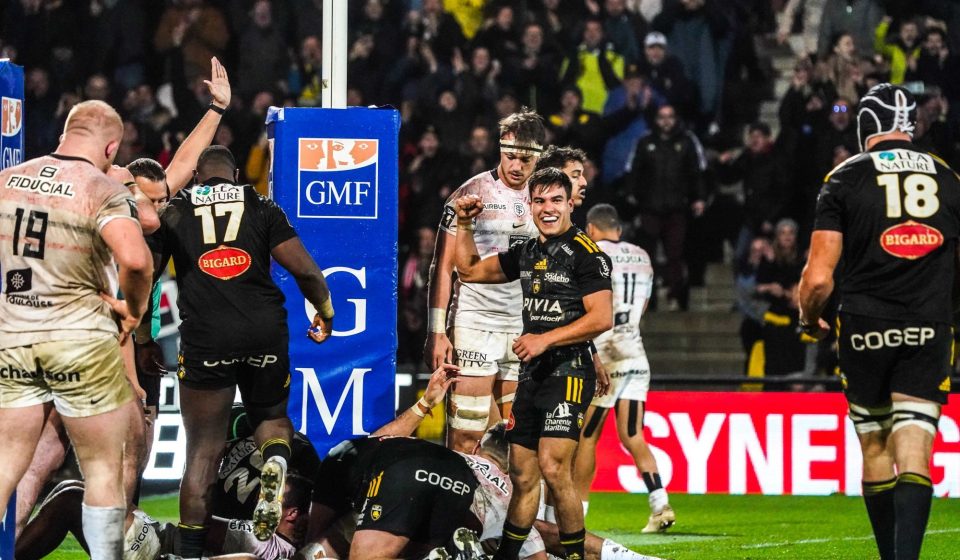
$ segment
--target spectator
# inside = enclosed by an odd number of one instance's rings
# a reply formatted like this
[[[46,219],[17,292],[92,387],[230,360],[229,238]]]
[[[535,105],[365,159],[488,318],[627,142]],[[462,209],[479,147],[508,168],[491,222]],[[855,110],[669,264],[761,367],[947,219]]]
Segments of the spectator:
[[[632,64],[626,71],[622,85],[612,91],[608,97],[604,112],[603,122],[606,141],[603,147],[602,166],[603,185],[612,185],[629,172],[633,154],[639,139],[647,133],[656,108],[665,104],[665,100],[648,85],[647,78]]]
[[[698,110],[695,90],[692,84],[685,76],[683,66],[679,59],[668,52],[666,36],[662,33],[655,31],[647,34],[644,41],[644,51],[643,56],[638,66],[640,73],[646,75],[650,86],[666,99],[666,101],[677,109],[679,115],[686,120],[690,121],[698,118]]]
[[[795,25],[798,12],[803,11],[802,27],[803,31],[798,46],[794,46],[794,52],[799,56],[816,56],[818,35],[822,15],[826,0],[788,0],[779,17],[777,32],[777,42],[782,45],[787,42]]]
[[[460,26],[451,14],[445,11],[440,0],[422,0],[422,13],[411,11],[407,25],[411,34],[418,37],[422,42],[428,45],[441,65],[448,66],[455,49],[464,50],[466,41]]]
[[[565,59],[561,67],[561,83],[565,85],[577,85],[582,95],[582,105],[584,110],[598,114],[602,112],[609,91],[618,86],[623,76],[624,68],[624,61],[622,56],[614,50],[612,45],[604,42],[604,34],[601,20],[593,16],[586,21],[581,41],[576,50]]]
[[[444,0],[444,8],[454,17],[461,28],[466,39],[473,39],[484,22],[483,11],[486,4],[488,4],[487,0]]]
[[[643,19],[627,11],[625,0],[605,0],[604,5],[605,16],[603,22],[604,34],[612,44],[615,51],[622,54],[626,64],[635,64],[640,61],[641,53],[637,38],[646,36],[647,24]]]
[[[268,178],[269,176],[269,148],[268,139],[265,132],[260,134],[258,140],[251,148],[247,158],[247,162],[244,170],[247,179],[254,187],[258,193],[264,196],[268,196],[269,192]]]
[[[320,106],[322,91],[322,53],[320,39],[316,36],[312,35],[306,37],[302,42],[299,61],[291,70],[288,80],[290,92],[297,97],[298,104],[302,106]]]
[[[463,139],[469,136],[472,125],[472,115],[460,106],[456,93],[450,89],[445,89],[440,94],[437,100],[437,107],[430,112],[429,125],[436,131],[439,143],[452,151],[456,151]]]
[[[95,74],[90,76],[87,80],[83,90],[84,100],[96,100],[111,103],[111,89],[109,80],[102,74]]]
[[[471,53],[469,66],[465,65],[459,51],[455,51],[453,59],[453,68],[455,75],[455,86],[465,110],[474,115],[481,115],[490,112],[498,97],[500,89],[498,80],[502,68],[500,62],[491,58],[489,50],[485,47],[477,46]],[[457,139],[458,143],[463,137]]]
[[[84,52],[85,72],[104,73],[111,77],[117,87],[122,91],[136,86],[145,80],[145,59],[146,55],[143,37],[147,35],[147,22],[142,0],[131,0],[120,2],[113,0],[93,0],[82,3],[80,18],[82,22],[79,27],[85,31],[80,36],[79,52]],[[46,4],[55,4],[60,2],[49,2]]]
[[[410,207],[415,210],[411,220],[411,227],[431,227],[440,220],[443,206],[446,200],[462,179],[463,174],[460,168],[458,158],[449,148],[440,143],[436,131],[432,128],[428,128],[421,134],[418,146],[419,152],[407,169],[412,194]]]
[[[658,109],[653,130],[639,141],[634,158],[631,178],[626,186],[628,201],[637,207],[640,214],[642,235],[638,243],[651,255],[656,255],[656,243],[662,240],[666,261],[664,280],[669,289],[670,308],[688,309],[689,295],[683,253],[689,212],[696,218],[703,214],[705,195],[704,181],[700,163],[699,144],[694,135],[678,123],[673,106],[665,105]]]
[[[932,27],[925,32],[921,48],[918,57],[908,60],[909,68],[906,80],[911,81],[921,81],[926,87],[937,86],[948,100],[960,100],[960,57],[951,54],[946,39],[946,34],[941,28]]]
[[[916,126],[913,136],[913,142],[918,146],[948,162],[952,166],[957,160],[957,150],[955,146],[956,135],[954,129],[949,126],[946,119],[945,102],[943,97],[934,89],[931,93],[917,96],[918,109]]]
[[[858,52],[863,53],[873,52],[874,38],[874,33],[883,15],[883,8],[877,0],[826,0],[821,18],[818,42],[818,53],[824,57],[831,53],[835,44],[835,37],[845,33],[850,35]]]
[[[425,310],[427,306],[427,284],[434,245],[436,240],[434,228],[425,226],[417,229],[417,235],[409,255],[403,265],[399,279],[400,313],[401,327],[398,334],[398,363],[422,364],[423,345],[419,342],[426,338]]]
[[[607,126],[601,116],[583,108],[580,93],[576,87],[568,86],[563,89],[560,100],[560,110],[546,119],[546,125],[551,137],[550,143],[562,146],[569,146],[583,149],[594,161],[600,158],[607,136]]]
[[[284,76],[288,65],[287,52],[281,29],[274,23],[270,0],[256,0],[251,11],[250,22],[241,35],[239,46],[242,56],[238,57],[237,90],[244,99],[249,99],[258,91],[277,89]]]
[[[174,49],[182,51],[184,74],[188,79],[204,74],[209,66],[211,57],[221,56],[230,38],[226,21],[220,9],[208,4],[203,0],[175,0],[164,10],[154,36],[154,45],[158,53],[168,53]]]
[[[523,104],[542,114],[549,114],[556,110],[559,97],[557,78],[560,63],[558,54],[552,46],[545,43],[544,32],[541,24],[534,22],[526,24],[522,34],[520,51],[506,60],[504,80],[513,85]]]
[[[797,241],[798,227],[792,220],[784,219],[776,224],[773,246],[774,259],[762,261],[757,270],[756,283],[756,293],[770,304],[768,310],[764,315],[764,323],[762,328],[764,372],[766,376],[780,376],[801,374],[805,369],[806,349],[797,330],[799,315],[796,292],[803,265],[799,253]]]
[[[290,0],[291,12],[291,18],[294,23],[296,30],[296,41],[295,45],[302,45],[305,40],[310,36],[314,36],[321,32],[323,28],[323,21],[322,12],[323,0]]]
[[[766,123],[758,122],[748,126],[746,149],[739,155],[732,151],[723,152],[718,159],[718,180],[724,183],[742,181],[745,220],[738,239],[734,257],[736,262],[742,262],[747,256],[752,239],[760,235],[771,235],[774,231],[774,224],[783,214],[792,196],[791,163],[782,151],[775,146],[770,128]]]
[[[483,126],[475,126],[471,131],[469,139],[464,145],[462,149],[462,154],[465,167],[464,176],[474,176],[484,171],[496,167],[498,154],[491,140],[491,135],[490,130]]]
[[[827,109],[826,117],[817,128],[816,141],[816,147],[813,156],[816,177],[822,179],[834,166],[835,147],[844,146],[850,151],[857,152],[858,140],[854,121],[856,106],[845,98],[839,96]]]
[[[830,98],[843,97],[856,104],[867,88],[864,82],[864,70],[857,55],[857,49],[853,36],[849,33],[841,33],[834,38],[831,54],[818,67],[821,79],[832,87]]]
[[[756,344],[761,341],[765,314],[769,306],[769,302],[757,295],[757,275],[761,265],[765,261],[770,261],[774,258],[772,246],[766,237],[758,237],[752,240],[747,258],[743,260],[734,262],[735,270],[735,276],[734,287],[736,300],[735,307],[742,317],[739,333],[742,347],[747,357],[745,361],[745,370],[747,370],[753,351],[763,352],[762,344]]]
[[[711,132],[715,132],[722,100],[724,73],[732,42],[730,22],[716,0],[674,0],[665,2],[663,10],[653,23],[653,27],[667,35],[673,52],[681,61],[687,77],[696,85],[699,98],[699,124],[710,125]]]
[[[25,103],[28,108],[24,116],[24,134],[25,152],[24,161],[52,152],[56,148],[61,130],[56,128],[56,122],[55,115],[58,103],[58,96],[52,91],[48,72],[42,67],[27,69],[25,80]]]
[[[358,37],[351,46],[348,58],[348,67],[347,76],[349,88],[356,90],[357,95],[363,99],[373,99],[379,97],[379,92],[381,88],[381,80],[380,59],[375,56],[375,40],[372,34],[363,34]],[[363,103],[355,103],[359,105]]]
[[[894,84],[903,84],[910,59],[914,59],[919,55],[920,49],[918,45],[919,32],[917,23],[912,20],[905,20],[900,23],[897,40],[890,41],[886,38],[893,18],[885,16],[876,28],[874,42],[874,51],[884,57],[890,65],[890,74],[889,81]]]
[[[520,51],[520,41],[515,25],[514,10],[512,6],[505,4],[495,7],[495,17],[485,22],[483,27],[477,34],[474,40],[474,45],[485,47],[494,59],[504,61],[517,55]]]

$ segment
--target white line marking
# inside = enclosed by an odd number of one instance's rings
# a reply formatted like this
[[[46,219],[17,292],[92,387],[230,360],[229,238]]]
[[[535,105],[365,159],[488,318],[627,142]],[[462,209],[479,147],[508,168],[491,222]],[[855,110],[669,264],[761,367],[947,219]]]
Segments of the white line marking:
[[[859,537],[824,538],[814,539],[806,539],[794,541],[785,541],[773,543],[761,543],[757,544],[741,545],[742,549],[754,549],[776,547],[787,545],[815,544],[839,541],[850,541],[873,540],[875,536],[871,536]],[[951,528],[949,529],[929,530],[924,534],[928,535],[954,533],[960,532],[960,528]]]

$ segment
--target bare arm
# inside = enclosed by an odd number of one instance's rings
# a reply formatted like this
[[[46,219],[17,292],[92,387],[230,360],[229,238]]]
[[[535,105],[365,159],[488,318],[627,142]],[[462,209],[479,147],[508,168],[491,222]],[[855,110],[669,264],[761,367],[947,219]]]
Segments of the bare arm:
[[[450,386],[458,381],[459,367],[444,363],[433,372],[423,396],[420,400],[393,420],[376,431],[371,436],[411,436],[419,426],[427,414],[431,414],[432,409],[438,404],[442,402]]]
[[[212,110],[207,110],[197,125],[185,139],[176,152],[166,170],[167,182],[172,196],[188,185],[191,179],[200,155],[212,142],[218,127],[221,121],[222,115]],[[231,89],[227,73],[225,69],[215,56],[211,60],[211,80],[204,80],[212,97],[212,104],[224,110],[229,106],[231,98]]]
[[[613,327],[612,306],[612,290],[601,290],[583,297],[585,312],[583,316],[567,325],[554,329],[542,334],[525,334],[516,339],[513,345],[513,349],[522,362],[528,362],[552,348],[589,341]]]
[[[457,229],[455,259],[457,273],[461,281],[473,283],[503,283],[508,281],[500,265],[500,261],[496,257],[481,259],[474,239],[474,225],[472,220],[483,211],[483,203],[478,195],[468,195],[456,200],[457,220]]]
[[[119,268],[120,288],[125,298],[122,302],[114,299],[112,294],[101,295],[119,315],[121,330],[121,340],[138,325],[146,309],[151,288],[153,269],[152,256],[144,240],[140,227],[131,220],[119,218],[110,221],[102,228],[100,234],[112,252]]]
[[[842,232],[826,230],[818,230],[813,232],[811,239],[811,246],[808,261],[803,271],[799,287],[800,320],[802,324],[811,325],[819,324],[821,339],[829,330],[829,325],[821,318],[821,314],[833,290],[834,284],[833,277],[834,271],[841,255],[843,239]]]
[[[451,296],[453,281],[455,242],[456,238],[447,233],[442,229],[438,229],[434,254],[430,267],[428,286],[428,307],[433,308],[447,309]]]
[[[322,272],[297,236],[278,244],[271,252],[272,257],[293,276],[302,294],[313,305],[316,312],[308,336],[316,342],[322,342],[332,334],[332,321],[334,312],[330,298],[330,292]]]

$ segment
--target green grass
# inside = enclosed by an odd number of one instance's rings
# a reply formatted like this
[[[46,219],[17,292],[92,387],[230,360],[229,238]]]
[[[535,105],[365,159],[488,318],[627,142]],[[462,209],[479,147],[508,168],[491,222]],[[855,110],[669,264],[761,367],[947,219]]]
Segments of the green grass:
[[[870,528],[861,499],[843,496],[819,497],[743,496],[693,496],[676,494],[669,496],[679,522],[665,535],[643,535],[638,532],[646,523],[648,512],[646,495],[599,493],[592,496],[587,525],[592,531],[615,540],[645,554],[676,560],[695,559],[752,559],[756,558],[821,559],[865,559],[878,557]],[[960,499],[938,499],[934,501],[923,550],[923,559],[954,559],[960,557]],[[144,499],[144,509],[151,515],[163,521],[176,520],[177,502],[174,496]],[[62,560],[87,558],[71,537],[51,558]]]

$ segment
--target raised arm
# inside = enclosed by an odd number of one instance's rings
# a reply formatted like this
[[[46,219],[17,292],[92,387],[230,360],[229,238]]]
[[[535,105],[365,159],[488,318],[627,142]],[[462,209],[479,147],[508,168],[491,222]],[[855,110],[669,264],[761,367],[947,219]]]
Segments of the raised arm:
[[[184,140],[178,149],[166,170],[167,181],[171,197],[188,185],[191,179],[199,157],[203,150],[211,144],[221,120],[223,112],[229,106],[231,98],[231,88],[226,70],[215,56],[211,60],[211,79],[203,81],[207,86],[212,98],[211,105],[217,109],[208,109],[196,126]]]
[[[478,195],[467,195],[456,200],[457,229],[455,259],[456,271],[461,281],[473,283],[503,283],[509,281],[501,267],[499,259],[495,258],[480,259],[474,238],[474,227],[473,219],[483,211],[483,201]]]

